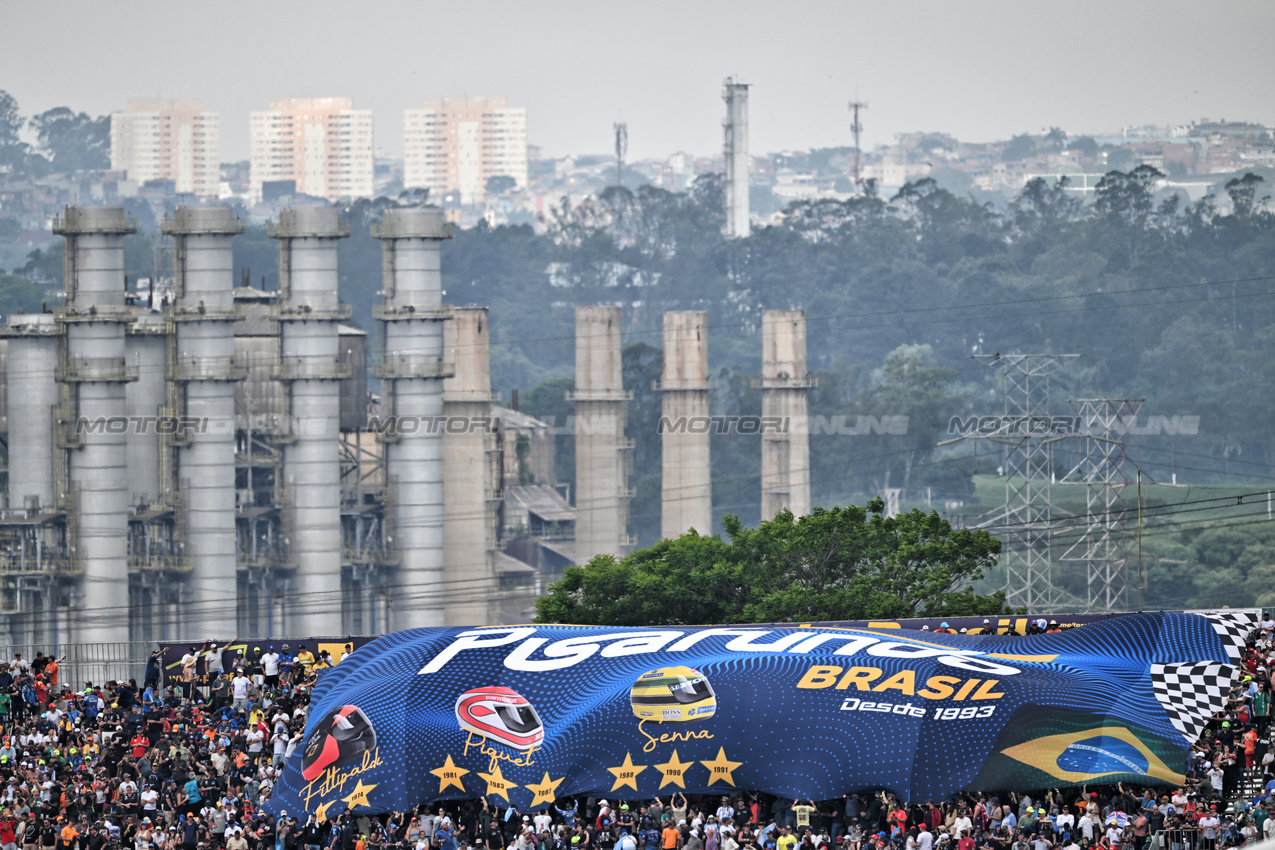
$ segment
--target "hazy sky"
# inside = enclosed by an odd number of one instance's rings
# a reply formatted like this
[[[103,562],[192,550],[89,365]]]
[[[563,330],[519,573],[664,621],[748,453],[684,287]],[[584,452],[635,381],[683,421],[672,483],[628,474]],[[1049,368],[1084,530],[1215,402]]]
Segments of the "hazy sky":
[[[1203,117],[1275,122],[1275,55],[1268,43],[1275,26],[1275,3],[1270,0],[1138,0],[1028,0],[765,2],[751,0],[656,2],[534,0],[436,3],[381,0],[282,2],[0,1],[0,86],[16,96],[25,115],[60,105],[96,114],[122,109],[128,97],[198,97],[221,116],[222,160],[247,158],[247,114],[274,97],[343,95],[374,111],[377,147],[401,155],[402,110],[431,95],[502,94],[528,110],[529,138],[549,156],[610,150],[614,120],[628,121],[631,160],[683,150],[705,155],[721,149],[721,80],[731,73],[751,84],[751,148],[756,153],[849,143],[847,102],[856,92],[866,102],[864,147],[891,142],[899,131],[941,130],[967,140],[988,140],[1057,125],[1074,134],[1148,123],[1183,123]]]

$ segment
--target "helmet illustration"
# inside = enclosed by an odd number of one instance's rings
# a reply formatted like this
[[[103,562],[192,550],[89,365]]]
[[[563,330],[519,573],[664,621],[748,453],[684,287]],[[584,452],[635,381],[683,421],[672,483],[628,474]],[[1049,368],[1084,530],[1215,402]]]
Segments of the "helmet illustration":
[[[639,719],[660,721],[680,722],[709,718],[716,712],[717,704],[715,694],[707,678],[698,671],[684,666],[673,666],[650,671],[641,675],[634,684],[630,693],[632,710]]]
[[[306,744],[302,764],[303,778],[308,782],[318,778],[329,768],[348,764],[362,758],[365,752],[375,749],[377,744],[375,731],[367,717],[357,706],[346,705],[333,710],[318,723]]]
[[[538,747],[543,741],[545,733],[543,724],[532,704],[520,694],[508,688],[496,686],[474,688],[457,697],[455,709],[457,720],[461,728],[521,751],[527,751]]]

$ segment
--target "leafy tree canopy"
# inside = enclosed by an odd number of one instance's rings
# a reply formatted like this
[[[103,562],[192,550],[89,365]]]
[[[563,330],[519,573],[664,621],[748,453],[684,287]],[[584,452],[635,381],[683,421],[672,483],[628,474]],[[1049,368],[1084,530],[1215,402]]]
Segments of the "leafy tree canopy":
[[[40,148],[51,162],[56,171],[67,172],[85,169],[105,169],[110,167],[110,116],[91,117],[85,113],[77,113],[66,107],[56,107],[40,114],[30,120],[30,125],[36,133]]]
[[[917,511],[886,517],[884,504],[879,498],[862,507],[819,509],[799,519],[786,511],[754,528],[745,528],[737,518],[729,515],[724,523],[729,541],[691,531],[620,559],[600,554],[584,566],[570,568],[537,603],[537,622],[632,626],[675,624],[805,621],[998,614],[1007,612],[1003,594],[979,596],[966,587],[993,565],[1002,545],[983,529],[955,528],[936,514]]]

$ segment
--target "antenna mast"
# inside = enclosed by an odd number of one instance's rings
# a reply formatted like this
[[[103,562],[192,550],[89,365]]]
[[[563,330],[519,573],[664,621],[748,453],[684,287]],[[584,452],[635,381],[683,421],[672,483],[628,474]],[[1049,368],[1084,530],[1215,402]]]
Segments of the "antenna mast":
[[[617,177],[616,186],[622,186],[622,176],[625,158],[627,153],[628,135],[626,122],[618,122],[613,125],[615,136],[615,149],[617,169]]]
[[[869,105],[865,102],[854,100],[849,103],[849,108],[852,112],[853,117],[851,127],[854,139],[855,152],[854,169],[854,181],[857,186],[860,182],[861,160],[860,138],[863,126],[860,120],[860,110],[866,110]]]

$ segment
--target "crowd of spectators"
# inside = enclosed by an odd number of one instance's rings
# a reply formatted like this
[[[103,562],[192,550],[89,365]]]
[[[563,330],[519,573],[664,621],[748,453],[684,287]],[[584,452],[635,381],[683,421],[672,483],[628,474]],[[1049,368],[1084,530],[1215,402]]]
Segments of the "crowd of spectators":
[[[1217,850],[1275,836],[1275,746],[1269,738],[1274,621],[1264,617],[1245,654],[1243,676],[1194,749],[1182,787],[1050,789],[904,804],[885,792],[821,801],[781,799],[762,794],[682,795],[647,800],[567,799],[530,811],[490,805],[486,800],[424,804],[411,811],[372,816],[339,815],[327,822],[310,815],[268,817],[260,811],[285,763],[301,744],[311,690],[317,676],[355,650],[349,645],[335,658],[306,646],[268,645],[229,650],[234,641],[193,646],[167,671],[160,651],[150,657],[140,689],[135,681],[71,684],[60,679],[63,659],[42,655],[0,663],[0,850],[465,850],[1050,850]]]

